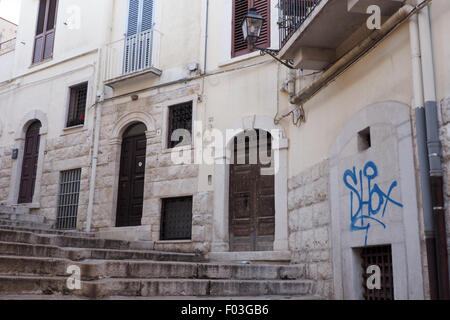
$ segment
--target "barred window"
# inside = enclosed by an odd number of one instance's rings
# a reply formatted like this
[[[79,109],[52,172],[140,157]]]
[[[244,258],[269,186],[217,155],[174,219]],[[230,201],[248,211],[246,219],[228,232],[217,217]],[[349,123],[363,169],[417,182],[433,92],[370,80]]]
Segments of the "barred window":
[[[84,125],[86,106],[88,86],[88,83],[84,83],[70,88],[70,99],[69,110],[68,114],[67,127],[71,127],[80,125]]]
[[[192,224],[192,196],[187,197],[182,197],[162,199],[161,235],[160,240],[191,240]]]
[[[58,208],[56,225],[58,230],[70,230],[76,228],[77,220],[78,207],[80,187],[81,173],[81,169],[73,169],[75,170],[62,171],[60,177],[60,184],[58,204]]]
[[[393,270],[392,261],[392,250],[390,245],[386,245],[382,246],[377,246],[365,247],[360,250],[362,268],[363,286],[363,298],[366,300],[394,300]],[[367,281],[369,276],[366,272],[367,268],[372,265],[375,265],[379,267],[381,272],[381,277],[380,281],[381,289],[367,289]]]
[[[169,107],[169,119],[168,142],[168,148],[172,148],[185,145],[190,145],[192,140],[191,136],[192,132],[192,101],[189,102],[175,105]],[[179,129],[183,129],[179,131],[175,131]]]

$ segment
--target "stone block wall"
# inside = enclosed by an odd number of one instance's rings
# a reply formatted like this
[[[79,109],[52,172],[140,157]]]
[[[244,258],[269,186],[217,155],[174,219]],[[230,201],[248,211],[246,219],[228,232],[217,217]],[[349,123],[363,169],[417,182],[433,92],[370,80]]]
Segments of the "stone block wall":
[[[441,121],[440,125],[441,131],[441,141],[443,154],[444,184],[444,197],[446,210],[447,234],[447,246],[450,259],[450,193],[450,96],[441,101]]]
[[[0,147],[0,203],[6,203],[8,199],[10,184],[13,160],[11,159],[12,153],[12,146],[8,147]]]
[[[62,171],[77,169],[81,169],[81,173],[80,190],[78,208],[78,220],[77,229],[82,230],[85,225],[87,211],[89,191],[90,157],[91,139],[89,130],[83,129],[78,131],[78,127],[75,131],[68,131],[64,134],[56,138],[48,138],[46,144],[46,151],[44,156],[40,195],[40,203],[39,214],[43,216],[51,223],[56,222],[57,214],[60,177]]]
[[[195,164],[174,164],[172,160],[171,151],[164,146],[164,131],[165,122],[163,108],[173,100],[191,96],[200,89],[196,84],[192,86],[183,86],[162,92],[157,91],[151,92],[149,97],[141,97],[136,101],[126,101],[118,104],[110,103],[102,106],[102,117],[99,152],[93,219],[93,226],[96,230],[114,227],[115,222],[117,195],[117,177],[120,166],[121,138],[114,136],[119,124],[124,117],[131,116],[133,122],[125,124],[124,129],[136,121],[147,122],[144,118],[140,119],[143,113],[153,120],[153,128],[147,127],[147,141],[144,198],[142,225],[150,226],[151,234],[150,239],[157,242],[155,248],[180,251],[196,251],[205,252],[209,250],[212,234],[212,193],[198,193],[198,177],[199,167]],[[172,197],[188,196],[193,195],[193,218],[192,241],[168,241],[160,242],[161,207],[162,199]]]
[[[317,164],[288,180],[288,206],[289,228],[289,245],[292,255],[292,262],[297,263],[306,264],[306,269],[307,277],[316,281],[315,293],[325,297],[331,298],[333,294],[333,277],[331,247],[331,220],[329,198],[329,173],[328,162],[327,160]]]

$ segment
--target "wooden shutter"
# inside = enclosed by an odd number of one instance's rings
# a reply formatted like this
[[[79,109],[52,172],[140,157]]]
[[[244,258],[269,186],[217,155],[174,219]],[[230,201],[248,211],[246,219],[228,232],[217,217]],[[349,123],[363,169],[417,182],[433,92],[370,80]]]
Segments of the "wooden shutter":
[[[153,0],[130,0],[129,3],[128,17],[128,21],[127,36],[131,36],[141,32],[146,31],[151,29],[153,25],[153,10],[154,6],[153,4]]]
[[[55,35],[56,16],[58,3],[58,0],[40,0],[38,15],[38,19],[37,23],[35,40],[33,58],[33,63],[37,63],[50,58],[53,56],[54,41]]]
[[[263,24],[259,40],[256,44],[256,46],[266,48],[270,47],[270,24],[271,26],[270,17],[270,0],[253,0],[253,7],[255,7],[258,13],[262,15],[265,19],[265,23]]]
[[[145,31],[150,30],[153,26],[153,0],[143,0],[142,18],[141,31]]]
[[[128,21],[127,36],[131,36],[136,34],[138,32],[139,10],[139,8],[140,0],[129,0]]]
[[[250,52],[247,43],[244,39],[241,26],[244,16],[248,13],[250,8],[255,7],[259,14],[260,14],[265,18],[265,22],[262,28],[260,38],[256,44],[257,46],[266,48],[270,46],[270,0],[233,0],[232,15],[232,49],[231,56],[234,57],[242,55]]]

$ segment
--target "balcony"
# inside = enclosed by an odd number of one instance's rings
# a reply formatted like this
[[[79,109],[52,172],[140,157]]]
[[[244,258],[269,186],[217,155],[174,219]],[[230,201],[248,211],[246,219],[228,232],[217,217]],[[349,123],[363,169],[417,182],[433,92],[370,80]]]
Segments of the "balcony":
[[[15,53],[15,48],[16,40],[15,38],[0,43],[0,83],[5,82],[3,81],[8,81],[12,78],[13,72]]]
[[[105,55],[105,74],[104,81],[105,85],[115,88],[121,85],[125,82],[130,81],[149,79],[160,76],[161,72],[157,67],[159,63],[159,40],[160,34],[154,28],[140,33],[126,37],[122,39],[111,43],[106,46]]]
[[[334,62],[353,46],[366,37],[372,31],[365,26],[370,14],[365,13],[369,5],[376,5],[381,8],[382,23],[400,8],[405,0],[280,0],[278,5],[279,11],[280,45],[279,59],[292,60],[295,68],[314,70],[322,70]]]
[[[2,42],[0,42],[0,55],[2,55],[10,52],[15,50],[16,38],[15,38]]]

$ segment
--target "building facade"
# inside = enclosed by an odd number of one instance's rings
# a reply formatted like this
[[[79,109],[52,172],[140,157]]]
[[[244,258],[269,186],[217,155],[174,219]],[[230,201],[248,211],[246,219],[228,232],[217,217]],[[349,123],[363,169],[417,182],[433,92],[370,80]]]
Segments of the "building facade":
[[[425,299],[442,290],[442,281],[433,283],[431,239],[445,239],[449,247],[450,91],[450,45],[446,39],[449,30],[450,5],[447,1],[341,0],[290,1],[286,0],[223,0],[219,1],[131,0],[63,1],[51,0],[24,0],[14,50],[0,55],[0,203],[27,207],[55,224],[55,228],[91,231],[104,238],[155,241],[155,249],[205,253],[210,259],[226,261],[267,261],[306,264],[308,277],[316,281],[315,292],[327,298],[356,299],[371,297],[361,284],[370,265],[377,264],[383,275],[383,294],[394,299]],[[256,46],[277,50],[279,58],[290,63],[292,70],[256,50],[250,50],[241,33],[241,21],[252,6],[266,19]],[[437,162],[425,163],[420,117],[438,121],[438,137],[428,125],[428,147],[441,146],[443,153],[428,152],[437,157],[442,170],[429,172]],[[431,180],[431,191],[436,191],[436,182],[442,181],[443,210],[434,214],[444,218],[444,235],[431,225],[429,207],[438,207],[428,192]],[[375,24],[379,8],[380,26],[370,29],[368,21]],[[257,162],[249,162],[255,149]],[[366,11],[369,5],[377,5],[373,12]]]

